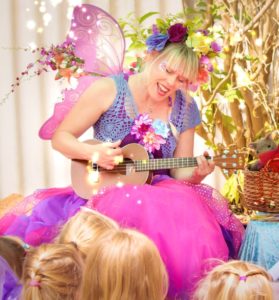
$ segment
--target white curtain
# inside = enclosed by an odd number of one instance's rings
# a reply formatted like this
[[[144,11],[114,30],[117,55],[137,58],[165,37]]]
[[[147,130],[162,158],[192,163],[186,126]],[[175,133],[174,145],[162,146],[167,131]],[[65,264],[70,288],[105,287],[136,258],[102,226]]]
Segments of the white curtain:
[[[54,103],[58,101],[61,87],[54,79],[54,72],[46,73],[40,76],[35,76],[21,83],[5,101],[5,96],[11,89],[10,85],[16,82],[16,78],[25,70],[27,65],[38,57],[35,53],[22,50],[32,45],[47,46],[60,43],[64,41],[70,22],[68,17],[73,6],[82,3],[90,3],[100,7],[109,12],[116,18],[123,18],[133,11],[138,17],[150,11],[158,11],[162,16],[168,13],[176,13],[182,10],[182,0],[96,0],[88,1],[66,0],[47,0],[43,1],[35,0],[0,0],[0,97],[1,101],[0,110],[0,199],[14,193],[26,195],[38,188],[66,186],[70,184],[70,161],[52,149],[50,143],[39,139],[38,131],[43,122],[51,115]],[[201,149],[197,149],[198,153],[202,153]]]

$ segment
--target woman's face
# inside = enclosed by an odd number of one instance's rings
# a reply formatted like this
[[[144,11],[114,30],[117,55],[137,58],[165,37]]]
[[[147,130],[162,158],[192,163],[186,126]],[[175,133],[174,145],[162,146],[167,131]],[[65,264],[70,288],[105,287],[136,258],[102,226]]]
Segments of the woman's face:
[[[186,86],[187,82],[187,78],[183,77],[182,72],[176,71],[172,69],[170,65],[168,65],[166,59],[162,59],[150,64],[152,65],[148,68],[146,76],[147,78],[147,92],[150,98],[154,100],[159,101],[163,100],[173,95],[175,91],[182,88]]]

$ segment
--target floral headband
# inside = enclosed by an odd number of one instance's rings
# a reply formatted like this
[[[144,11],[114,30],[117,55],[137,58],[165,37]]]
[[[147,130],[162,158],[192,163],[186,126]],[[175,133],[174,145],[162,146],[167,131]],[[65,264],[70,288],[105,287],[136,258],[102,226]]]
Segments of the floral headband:
[[[210,60],[215,57],[219,54],[221,50],[221,46],[216,42],[210,32],[206,30],[192,30],[186,25],[182,23],[176,23],[167,28],[160,28],[156,25],[152,25],[152,33],[146,40],[146,45],[149,52],[155,51],[162,52],[166,46],[171,43],[184,43],[187,47],[192,48],[197,55],[199,59],[199,70],[198,75],[197,82],[190,84],[190,89],[194,91],[196,90],[199,84],[202,84],[207,82],[209,78],[209,72],[213,72],[213,66]]]

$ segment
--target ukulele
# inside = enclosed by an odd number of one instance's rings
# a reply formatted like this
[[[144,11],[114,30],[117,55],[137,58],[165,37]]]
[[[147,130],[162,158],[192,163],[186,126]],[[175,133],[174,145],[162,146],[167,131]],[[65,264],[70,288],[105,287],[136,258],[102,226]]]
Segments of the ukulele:
[[[71,166],[71,174],[72,186],[77,195],[84,199],[88,199],[99,192],[104,187],[116,186],[120,187],[126,184],[140,184],[149,183],[152,178],[152,171],[167,169],[194,167],[198,165],[196,157],[163,158],[157,159],[150,159],[148,153],[142,145],[134,143],[132,143],[122,147],[123,161],[117,165],[111,170],[104,169],[91,161],[76,159],[72,159]],[[232,151],[224,150],[222,155],[211,157],[207,157],[207,159],[213,160],[218,167],[225,169],[244,169],[245,157],[244,153],[238,153],[237,150]],[[96,140],[90,140],[85,143],[92,144],[101,143]]]

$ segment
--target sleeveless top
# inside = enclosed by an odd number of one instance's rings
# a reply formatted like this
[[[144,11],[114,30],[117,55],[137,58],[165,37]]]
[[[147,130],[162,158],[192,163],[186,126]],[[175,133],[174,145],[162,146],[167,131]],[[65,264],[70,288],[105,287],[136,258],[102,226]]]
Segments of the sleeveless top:
[[[111,141],[122,140],[129,135],[135,118],[138,114],[137,108],[127,82],[125,79],[123,74],[110,76],[115,82],[117,93],[113,103],[107,111],[101,115],[97,122],[93,126],[95,138],[101,141]],[[186,102],[185,96],[179,89],[176,93],[176,97],[172,109],[169,120],[175,128],[179,134],[188,129],[197,126],[201,121],[200,114],[196,103],[194,99]],[[165,144],[161,145],[161,153],[160,157],[169,158],[173,157],[173,154],[176,147],[177,141],[171,129]],[[131,140],[130,138],[130,142],[137,142]],[[168,125],[170,129],[170,124],[168,124]]]

